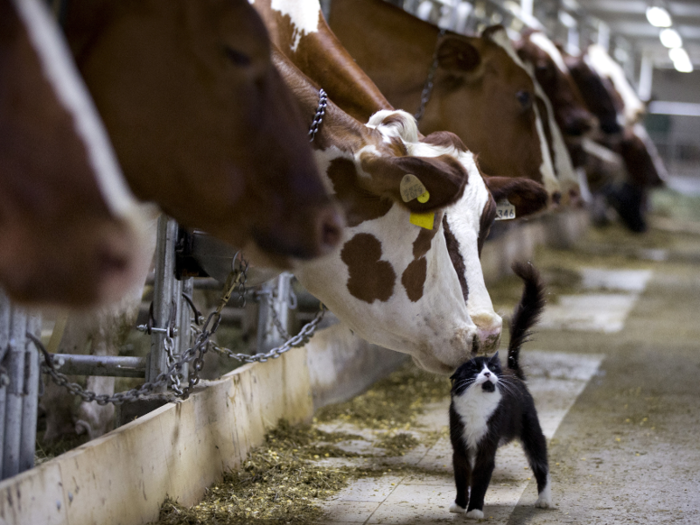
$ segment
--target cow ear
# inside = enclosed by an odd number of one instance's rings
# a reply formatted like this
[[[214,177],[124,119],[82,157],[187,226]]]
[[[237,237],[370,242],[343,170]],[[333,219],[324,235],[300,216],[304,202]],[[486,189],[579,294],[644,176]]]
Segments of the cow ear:
[[[478,49],[471,44],[465,37],[453,36],[447,36],[441,40],[438,46],[437,53],[438,64],[441,68],[454,73],[463,72],[470,72],[475,70],[481,62],[481,55]]]
[[[369,177],[360,177],[358,181],[365,189],[376,195],[388,198],[408,208],[411,212],[422,213],[429,212],[452,204],[458,200],[462,195],[467,182],[467,173],[464,167],[452,157],[445,155],[433,158],[408,156],[370,155],[362,155],[361,160],[362,169],[369,174]],[[406,174],[411,174],[418,178],[429,193],[428,201],[421,203],[417,198],[404,203],[401,197],[400,188],[401,181]]]
[[[516,208],[516,217],[522,217],[531,215],[545,209],[548,203],[548,193],[542,184],[533,180],[520,177],[512,177],[484,176],[485,183],[491,192],[496,202],[506,199]]]

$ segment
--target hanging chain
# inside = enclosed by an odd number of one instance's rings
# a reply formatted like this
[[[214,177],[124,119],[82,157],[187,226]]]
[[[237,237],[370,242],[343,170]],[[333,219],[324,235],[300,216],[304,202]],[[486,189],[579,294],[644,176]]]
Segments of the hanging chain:
[[[221,313],[235,291],[238,297],[237,303],[240,308],[246,305],[246,284],[248,264],[241,258],[240,267],[231,272],[224,287],[224,293],[216,310],[212,311],[200,327],[202,317],[188,297],[187,301],[194,313],[194,322],[192,326],[194,336],[194,344],[181,355],[174,354],[174,320],[165,331],[163,343],[168,359],[168,369],[160,374],[152,382],[146,382],[137,388],[111,395],[101,394],[86,390],[80,384],[71,382],[67,376],[55,369],[52,356],[37,337],[30,333],[26,335],[43,355],[44,361],[41,366],[42,372],[49,375],[54,382],[85,401],[104,405],[111,403],[116,405],[136,401],[141,398],[158,399],[172,402],[178,399],[186,400],[192,390],[199,382],[205,353],[210,349],[220,354],[244,363],[265,362],[271,359],[276,359],[293,348],[304,346],[312,337],[325,314],[325,308],[322,304],[314,319],[305,325],[298,334],[290,338],[286,334],[287,342],[265,353],[252,354],[236,353],[229,349],[219,346],[210,339],[219,328],[222,317]],[[191,363],[187,385],[182,387],[184,365]],[[274,309],[270,308],[276,326],[279,330],[281,325]],[[165,393],[159,391],[163,386],[167,386],[173,391]],[[0,381],[3,379],[0,368]]]
[[[319,130],[324,118],[325,112],[327,105],[327,94],[323,89],[319,89],[319,101],[316,112],[312,121],[308,134],[310,138],[309,142],[313,142],[317,133]]]
[[[422,118],[426,107],[430,99],[434,85],[434,77],[439,63],[438,50],[440,41],[446,33],[446,30],[441,28],[439,32],[429,72],[421,94],[420,104],[416,113],[413,115],[417,122]]]

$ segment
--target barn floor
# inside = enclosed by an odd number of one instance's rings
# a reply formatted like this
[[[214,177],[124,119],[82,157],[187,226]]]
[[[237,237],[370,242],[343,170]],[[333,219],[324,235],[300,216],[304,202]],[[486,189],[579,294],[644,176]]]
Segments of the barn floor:
[[[700,198],[686,199],[664,191],[656,200],[654,228],[643,236],[634,236],[615,226],[592,231],[571,251],[539,250],[534,260],[549,284],[548,308],[535,337],[523,350],[522,357],[549,446],[555,508],[547,510],[535,509],[536,487],[521,450],[515,443],[501,449],[486,501],[484,522],[507,524],[555,524],[700,523],[700,321]],[[164,509],[159,523],[315,523],[320,525],[383,524],[419,525],[473,521],[447,511],[454,498],[447,420],[447,382],[429,388],[404,369],[381,387],[341,406],[324,409],[311,429],[314,442],[293,446],[294,455],[315,470],[306,478],[299,463],[288,463],[289,474],[273,482],[273,468],[257,471],[260,457],[285,457],[289,446],[276,449],[275,439],[269,440],[246,468],[250,475],[236,476],[239,497],[245,480],[271,478],[273,500],[255,508],[256,495],[232,511],[233,497],[217,486],[201,507]],[[497,310],[507,316],[520,295],[520,282],[510,277],[490,289]],[[329,490],[306,490],[304,485],[322,477]],[[250,487],[251,494],[263,496],[263,488]],[[320,505],[320,512],[310,510],[310,505]]]

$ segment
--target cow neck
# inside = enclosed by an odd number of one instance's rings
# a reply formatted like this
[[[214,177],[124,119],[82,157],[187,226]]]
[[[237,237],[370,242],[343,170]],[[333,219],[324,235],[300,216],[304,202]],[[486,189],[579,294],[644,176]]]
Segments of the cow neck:
[[[330,26],[343,42],[343,36],[358,32],[365,35],[368,41],[376,42],[365,56],[355,55],[356,60],[374,81],[379,89],[395,107],[406,108],[419,108],[420,98],[432,63],[439,32],[437,27],[414,17],[401,9],[382,1],[364,0],[334,0],[331,4]],[[387,63],[400,63],[401,67],[386,68]]]
[[[357,151],[370,130],[342,110],[329,98],[326,105],[322,123],[311,144],[313,149],[324,150],[332,146],[344,151]],[[296,99],[299,109],[308,121],[310,129],[319,109],[320,89],[316,86],[285,56],[275,48],[272,54],[273,62]]]

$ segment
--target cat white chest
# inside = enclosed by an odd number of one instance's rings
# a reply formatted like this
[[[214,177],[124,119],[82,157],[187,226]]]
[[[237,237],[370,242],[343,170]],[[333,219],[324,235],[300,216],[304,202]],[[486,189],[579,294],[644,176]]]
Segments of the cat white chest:
[[[473,387],[468,389],[461,395],[454,398],[454,406],[456,411],[459,415],[464,426],[463,438],[466,444],[468,449],[475,450],[477,446],[488,430],[488,420],[497,408],[502,397],[500,392],[497,388],[494,392],[485,392],[479,387]]]

